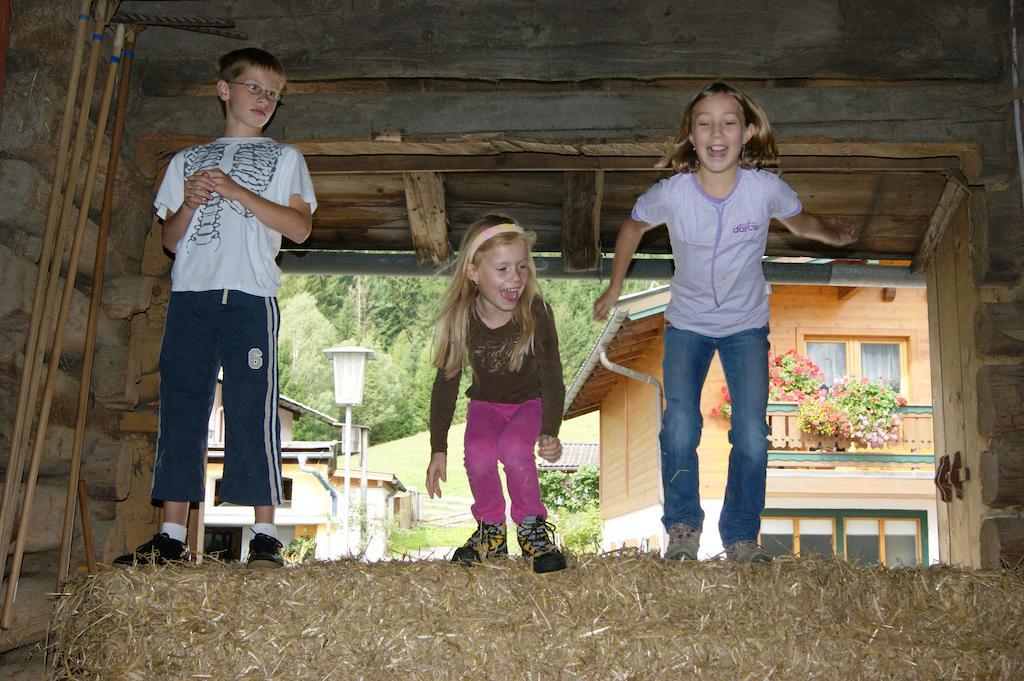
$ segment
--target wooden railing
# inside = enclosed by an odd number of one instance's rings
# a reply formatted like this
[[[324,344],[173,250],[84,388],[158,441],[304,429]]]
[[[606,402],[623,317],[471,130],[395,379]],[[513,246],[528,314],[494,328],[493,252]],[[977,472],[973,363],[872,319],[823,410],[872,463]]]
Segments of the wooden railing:
[[[883,449],[870,449],[853,443],[858,451],[875,451],[917,453],[930,453],[934,451],[932,410],[930,406],[913,405],[900,408],[900,423],[897,440],[891,442]],[[772,450],[808,451],[830,445],[825,439],[802,433],[798,427],[796,405],[792,403],[770,403],[767,411],[770,445]]]

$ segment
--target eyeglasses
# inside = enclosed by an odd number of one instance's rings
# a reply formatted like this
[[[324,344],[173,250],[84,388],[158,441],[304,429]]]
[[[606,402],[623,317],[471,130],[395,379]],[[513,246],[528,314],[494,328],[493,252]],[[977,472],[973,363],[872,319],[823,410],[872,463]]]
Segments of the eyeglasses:
[[[266,97],[269,101],[277,103],[281,100],[281,92],[266,89],[258,83],[252,82],[228,81],[229,83],[242,85],[248,92],[258,97],[262,95]]]

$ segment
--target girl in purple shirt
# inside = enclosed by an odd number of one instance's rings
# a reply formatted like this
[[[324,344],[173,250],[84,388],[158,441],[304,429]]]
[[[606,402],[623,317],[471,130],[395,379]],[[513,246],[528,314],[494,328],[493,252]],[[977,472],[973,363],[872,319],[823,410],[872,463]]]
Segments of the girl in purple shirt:
[[[706,85],[686,106],[676,142],[661,164],[671,163],[676,174],[652,186],[636,203],[630,216],[619,228],[609,286],[594,304],[594,319],[605,320],[619,297],[621,285],[643,234],[658,225],[667,225],[676,268],[670,285],[671,299],[667,308],[663,376],[667,404],[660,438],[664,505],[663,523],[670,537],[665,558],[696,560],[704,514],[700,504],[697,452],[702,426],[700,395],[714,352],[719,352],[733,406],[729,436],[732,447],[719,530],[728,558],[742,562],[771,560],[757,542],[764,503],[768,445],[766,415],[768,392],[768,289],[760,262],[766,248],[768,225],[773,218],[797,236],[840,247],[855,241],[850,225],[828,225],[806,213],[792,188],[776,175],[761,169],[777,160],[777,146],[764,110],[738,89],[720,81]]]

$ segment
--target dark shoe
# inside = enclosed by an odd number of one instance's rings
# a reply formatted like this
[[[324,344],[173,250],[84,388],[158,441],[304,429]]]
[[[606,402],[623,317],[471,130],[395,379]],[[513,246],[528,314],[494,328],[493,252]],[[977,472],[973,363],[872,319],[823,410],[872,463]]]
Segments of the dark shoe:
[[[751,563],[760,562],[772,562],[772,557],[759,545],[753,541],[739,541],[726,548],[726,556],[728,560],[736,562],[747,562]]]
[[[468,565],[478,562],[484,558],[491,558],[501,556],[507,556],[507,546],[506,531],[504,523],[491,523],[479,522],[478,527],[464,545],[456,549],[450,562]]]
[[[685,524],[678,523],[670,526],[668,530],[669,540],[664,557],[669,560],[689,560],[694,561],[698,559],[698,554],[701,532]]]
[[[538,573],[544,573],[562,570],[567,566],[564,556],[553,542],[555,527],[539,516],[528,516],[518,527],[517,538],[524,557],[530,560],[534,571]]]
[[[167,533],[159,533],[154,535],[152,539],[136,548],[134,552],[127,553],[115,558],[112,564],[123,567],[128,567],[154,564],[159,565],[164,565],[168,562],[175,561],[185,561],[188,557],[187,548],[183,542],[170,538]]]
[[[250,542],[247,563],[248,569],[272,569],[284,567],[284,560],[281,552],[283,545],[277,538],[261,533],[256,533]]]

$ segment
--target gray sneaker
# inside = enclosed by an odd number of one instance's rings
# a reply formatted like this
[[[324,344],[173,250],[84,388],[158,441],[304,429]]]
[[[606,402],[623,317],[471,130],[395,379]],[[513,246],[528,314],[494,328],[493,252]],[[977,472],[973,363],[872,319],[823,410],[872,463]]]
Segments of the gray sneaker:
[[[772,562],[772,557],[761,546],[754,541],[739,541],[726,548],[726,558],[731,561],[747,563],[766,562]]]
[[[668,528],[669,541],[664,558],[671,560],[697,560],[701,532],[685,524],[674,524]]]

